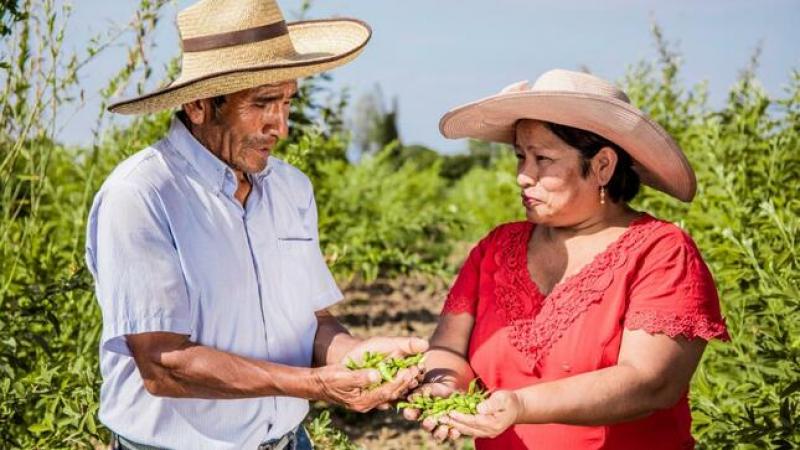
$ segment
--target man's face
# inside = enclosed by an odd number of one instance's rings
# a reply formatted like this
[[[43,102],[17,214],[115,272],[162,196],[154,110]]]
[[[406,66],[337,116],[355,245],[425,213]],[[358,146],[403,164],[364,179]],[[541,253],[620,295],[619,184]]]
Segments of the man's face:
[[[276,84],[265,85],[226,95],[223,103],[217,105],[210,99],[204,99],[185,106],[184,109],[193,125],[192,132],[209,150],[234,170],[251,174],[261,172],[266,167],[269,155],[279,139],[286,137],[288,133],[288,122],[291,100],[297,91],[297,82],[293,80]]]

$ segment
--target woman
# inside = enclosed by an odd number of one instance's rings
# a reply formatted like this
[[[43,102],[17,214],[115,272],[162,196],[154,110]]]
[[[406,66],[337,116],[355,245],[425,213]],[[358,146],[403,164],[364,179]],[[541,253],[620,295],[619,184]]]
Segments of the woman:
[[[588,74],[556,70],[543,74],[532,87],[520,82],[491,97],[457,108],[444,116],[439,126],[446,137],[467,137],[514,144],[518,162],[518,180],[528,221],[501,225],[474,246],[449,293],[426,360],[428,371],[424,384],[416,391],[445,396],[477,376],[492,393],[474,416],[452,413],[437,420],[426,419],[422,425],[440,439],[475,436],[477,449],[693,449],[687,393],[691,377],[710,338],[728,339],[713,280],[694,243],[680,228],[627,206],[643,182],[688,203],[697,189],[694,174],[680,148],[662,128],[629,103],[626,94],[611,84]],[[407,409],[406,417],[415,420],[420,412]]]

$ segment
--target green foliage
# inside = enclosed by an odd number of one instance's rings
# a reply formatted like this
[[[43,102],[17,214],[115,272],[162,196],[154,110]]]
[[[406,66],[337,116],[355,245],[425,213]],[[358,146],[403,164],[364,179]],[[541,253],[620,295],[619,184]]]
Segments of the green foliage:
[[[72,149],[55,142],[58,109],[78,101],[73,93],[78,86],[78,71],[112,41],[96,38],[79,55],[63,50],[64,32],[70,11],[69,6],[44,0],[19,2],[24,11],[3,48],[3,61],[12,61],[13,67],[1,73],[0,107],[3,117],[0,131],[0,226],[0,353],[0,448],[91,448],[107,438],[107,433],[97,422],[99,377],[97,351],[101,328],[101,317],[93,298],[90,278],[83,262],[83,235],[90,202],[104,176],[130,149],[126,147],[151,138],[141,133],[150,130],[152,121],[139,120],[125,133],[113,133],[92,149]],[[153,7],[144,2],[139,10],[142,15],[153,14]],[[148,34],[145,21],[128,30]]]
[[[27,15],[23,9],[20,9],[19,0],[0,0],[0,36],[7,36],[11,33],[14,23],[27,19]]]
[[[795,72],[788,98],[774,105],[783,110],[774,115],[767,113],[771,100],[749,79],[745,78],[732,91],[726,109],[712,115],[704,128],[693,127],[686,137],[686,146],[694,153],[705,152],[704,164],[698,166],[701,179],[707,181],[702,194],[686,215],[685,225],[695,234],[711,265],[724,303],[733,340],[729,345],[715,347],[707,357],[695,387],[696,425],[701,442],[708,442],[708,447],[737,444],[742,448],[797,448],[800,444],[800,389],[800,276],[800,255],[797,240],[800,230],[800,133],[797,111],[800,106],[800,78]]]
[[[369,281],[380,275],[389,276],[417,271],[437,272],[444,268],[444,261],[450,250],[449,236],[459,229],[461,222],[453,207],[442,204],[441,199],[445,194],[447,184],[439,175],[439,164],[422,169],[411,163],[405,163],[398,168],[394,167],[391,156],[393,150],[391,146],[374,156],[365,156],[357,166],[344,161],[327,161],[318,166],[321,175],[316,181],[317,203],[319,211],[320,238],[330,265],[337,274],[346,277],[359,276]]]
[[[127,33],[134,38],[124,66],[102,89],[103,103],[131,87],[140,92],[153,75],[144,56],[149,43],[136,37],[151,36],[164,1],[141,0],[136,16],[124,30],[92,39],[80,55],[61,48],[69,8],[51,0],[0,3],[0,35],[5,34],[0,71],[0,240],[0,443],[0,448],[94,448],[108,436],[97,420],[99,377],[97,353],[101,321],[83,259],[85,221],[92,196],[111,169],[124,158],[158,140],[168,128],[170,112],[138,118],[122,126],[111,123],[103,111],[98,114],[94,143],[88,148],[69,148],[57,142],[56,116],[61,107],[78,102],[79,74],[89,61]],[[677,222],[692,234],[715,275],[733,342],[710,344],[692,387],[694,431],[701,448],[784,449],[800,447],[799,403],[800,399],[800,264],[797,239],[800,225],[800,72],[794,72],[783,96],[770,99],[756,82],[758,52],[750,62],[722,109],[709,108],[703,84],[687,91],[681,87],[679,57],[655,28],[660,60],[633,66],[623,83],[635,104],[646,110],[674,135],[695,167],[700,187],[697,199],[688,206],[647,188],[634,204],[660,217]],[[347,96],[330,91],[327,75],[304,81],[291,117],[292,132],[276,153],[308,174],[316,186],[322,244],[327,258],[339,279],[402,275],[416,270],[451,275],[448,258],[459,243],[473,243],[498,223],[522,219],[513,154],[501,147],[474,143],[467,155],[444,157],[422,147],[386,145],[354,164],[345,157],[350,140],[342,119]],[[333,429],[325,412],[310,423],[311,433],[320,448],[353,449],[345,435]],[[168,66],[168,77],[178,71],[174,59]]]
[[[345,433],[333,427],[330,417],[330,412],[325,410],[312,420],[307,421],[307,429],[315,448],[330,450],[363,450],[351,442]]]
[[[401,358],[389,358],[387,354],[378,352],[376,353],[370,352],[366,352],[363,356],[362,360],[358,361],[351,359],[346,363],[346,367],[351,370],[374,369],[378,370],[381,376],[381,380],[379,384],[393,380],[399,371],[420,364],[424,359],[424,353],[419,353]]]
[[[462,233],[452,236],[453,238],[470,242],[475,242],[499,224],[524,219],[524,210],[521,203],[520,191],[516,181],[516,170],[517,160],[512,150],[506,151],[497,155],[488,167],[476,166],[459,179],[448,192],[447,200],[457,211],[458,216],[467,222]]]
[[[698,196],[689,207],[648,189],[637,201],[638,206],[664,218],[677,221],[691,233],[709,264],[715,277],[732,339],[731,343],[710,345],[694,381],[691,394],[695,435],[701,448],[786,449],[800,447],[800,321],[797,316],[800,311],[800,249],[797,242],[800,226],[800,73],[794,72],[784,98],[772,101],[753,78],[758,62],[758,51],[730,93],[726,106],[718,111],[709,110],[703,96],[684,94],[677,85],[678,64],[674,58],[663,58],[660,68],[639,66],[627,80],[632,98],[668,127],[686,152],[697,173],[699,187]]]
[[[466,414],[474,415],[478,413],[477,406],[489,396],[488,392],[478,387],[476,378],[471,381],[466,392],[456,391],[446,398],[438,397],[433,397],[428,394],[414,396],[409,402],[397,402],[397,410],[410,408],[420,410],[421,414],[418,420],[421,421],[429,417],[435,418],[454,411]]]

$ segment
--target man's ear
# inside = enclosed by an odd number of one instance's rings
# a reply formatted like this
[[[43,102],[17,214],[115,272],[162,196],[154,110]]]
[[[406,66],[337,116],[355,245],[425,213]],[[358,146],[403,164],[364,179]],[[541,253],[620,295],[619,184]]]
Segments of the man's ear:
[[[618,160],[618,155],[611,147],[605,146],[592,159],[592,170],[598,182],[601,186],[605,186],[610,180],[614,173]]]
[[[201,99],[182,105],[182,109],[191,123],[195,125],[201,125],[212,119],[213,115],[212,104],[211,99]]]

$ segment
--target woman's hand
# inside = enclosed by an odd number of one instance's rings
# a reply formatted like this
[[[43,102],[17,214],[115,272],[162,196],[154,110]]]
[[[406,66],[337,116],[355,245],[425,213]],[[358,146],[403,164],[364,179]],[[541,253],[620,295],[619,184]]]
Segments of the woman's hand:
[[[450,434],[464,435],[482,438],[494,438],[516,423],[524,408],[521,399],[517,393],[513,391],[502,390],[492,393],[490,397],[477,406],[478,415],[469,415],[456,412],[451,412],[447,415],[440,418],[439,423],[450,428]]]
[[[456,389],[454,381],[430,381],[422,385],[409,395],[409,400],[419,395],[428,395],[432,397],[438,397],[445,398],[450,396]],[[459,438],[461,434],[447,426],[440,423],[437,418],[431,417],[426,417],[421,423],[422,428],[429,432],[437,441],[442,442],[448,439],[454,440]],[[417,421],[422,413],[419,409],[407,408],[403,410],[404,417],[408,420]]]

